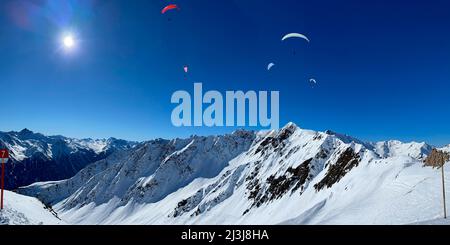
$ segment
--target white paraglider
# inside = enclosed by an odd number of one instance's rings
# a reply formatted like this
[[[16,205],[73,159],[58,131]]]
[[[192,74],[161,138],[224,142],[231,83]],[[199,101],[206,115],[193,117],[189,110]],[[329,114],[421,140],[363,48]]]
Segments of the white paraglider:
[[[317,84],[317,81],[314,79],[310,79],[311,84],[312,83]]]
[[[286,35],[282,38],[282,41],[284,41],[291,38],[300,38],[306,40],[308,42],[310,42],[309,38],[306,36],[302,34],[298,33],[290,33]]]
[[[267,70],[269,71],[276,65],[274,63],[270,63],[269,65],[268,63]]]

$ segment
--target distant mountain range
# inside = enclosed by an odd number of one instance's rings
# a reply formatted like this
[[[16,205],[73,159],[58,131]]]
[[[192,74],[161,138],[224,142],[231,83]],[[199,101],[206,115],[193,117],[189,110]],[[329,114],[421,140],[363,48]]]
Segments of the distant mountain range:
[[[423,162],[433,147],[425,143],[390,141],[371,143],[330,131],[320,132],[302,129],[291,123],[279,130],[255,132],[237,131],[231,134],[206,137],[194,136],[188,139],[156,140],[135,144],[125,144],[105,158],[88,165],[69,179],[35,184],[17,189],[20,194],[36,197],[57,213],[63,222],[71,224],[407,224],[436,219],[441,215],[441,195],[439,171],[430,167],[425,167]],[[89,149],[104,149],[104,147],[91,147],[81,144]],[[441,149],[448,151],[450,146]]]
[[[106,158],[112,153],[118,150],[124,150],[132,148],[137,144],[134,142],[130,142],[113,138],[100,140],[86,139],[79,140],[62,136],[47,136],[25,129],[19,132],[0,132],[0,147],[9,149],[11,159],[6,165],[6,172],[5,185],[7,189],[13,189],[40,181],[61,180],[72,177],[87,165]]]

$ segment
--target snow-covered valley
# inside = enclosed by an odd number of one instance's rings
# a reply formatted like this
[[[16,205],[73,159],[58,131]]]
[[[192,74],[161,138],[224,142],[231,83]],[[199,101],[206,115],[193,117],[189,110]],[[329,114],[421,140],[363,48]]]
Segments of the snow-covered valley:
[[[442,216],[441,187],[440,170],[424,166],[423,161],[433,148],[425,143],[404,143],[397,141],[370,143],[329,131],[319,132],[302,129],[291,123],[279,130],[258,132],[237,131],[229,135],[202,137],[195,136],[188,139],[156,140],[139,144],[133,148],[116,151],[104,159],[87,166],[70,179],[50,182],[41,182],[17,189],[20,194],[36,197],[57,213],[62,223],[73,224],[412,224],[437,220]],[[446,176],[450,176],[450,170],[446,167]]]

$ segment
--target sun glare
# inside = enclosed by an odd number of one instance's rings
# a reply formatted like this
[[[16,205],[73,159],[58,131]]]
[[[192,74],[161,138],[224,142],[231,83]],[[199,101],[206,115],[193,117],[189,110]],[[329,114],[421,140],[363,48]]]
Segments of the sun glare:
[[[76,43],[76,40],[72,34],[65,34],[62,39],[62,43],[63,47],[67,50],[71,50],[75,47]]]

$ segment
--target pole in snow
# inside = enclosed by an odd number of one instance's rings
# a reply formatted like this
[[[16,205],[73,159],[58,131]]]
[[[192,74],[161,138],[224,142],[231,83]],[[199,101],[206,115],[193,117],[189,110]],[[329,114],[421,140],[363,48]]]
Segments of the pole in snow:
[[[443,197],[444,213],[444,219],[447,219],[447,215],[446,202],[445,183],[445,181],[444,168],[446,160],[444,156],[443,156],[441,169],[442,177],[442,185]]]
[[[445,220],[447,217],[446,201],[445,184],[445,170],[444,172],[445,163],[449,161],[450,159],[450,154],[446,152],[435,149],[433,149],[431,153],[425,160],[426,165],[434,167],[440,167],[441,169],[442,186],[443,198],[444,218]]]
[[[1,149],[0,151],[1,169],[1,198],[0,209],[3,210],[4,204],[4,184],[5,168],[5,164],[8,160],[9,158],[9,154],[7,149]]]

